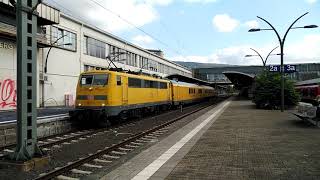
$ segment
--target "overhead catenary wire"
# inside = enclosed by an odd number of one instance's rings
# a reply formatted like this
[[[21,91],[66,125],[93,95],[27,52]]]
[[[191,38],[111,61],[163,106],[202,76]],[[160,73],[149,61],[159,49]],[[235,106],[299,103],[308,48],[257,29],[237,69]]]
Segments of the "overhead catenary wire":
[[[135,25],[135,24],[124,18],[119,14],[107,8],[100,3],[95,0],[89,0],[106,11],[112,14],[116,17],[128,24],[145,34],[161,44],[168,48],[168,50],[169,50],[183,57],[185,57],[179,51],[171,47],[166,43],[161,40],[150,33],[139,27]]]
[[[160,17],[159,19],[159,23],[167,33],[171,35],[171,38],[175,40],[178,46],[180,46],[181,51],[184,50],[182,51],[188,52],[183,46],[184,42],[183,44],[182,42],[178,37],[177,33],[169,28],[168,27],[165,22],[162,21]],[[150,4],[145,0],[142,1],[142,2],[147,5]]]
[[[131,22],[127,20],[118,14],[102,5],[102,4],[94,0],[89,0],[98,6],[102,8],[106,11],[112,14],[116,17],[128,24],[145,34],[166,47],[167,49],[168,50],[180,56],[186,60],[187,62],[187,60],[186,56],[185,56],[178,51],[173,48],[172,48],[166,43],[157,38],[153,35],[152,34],[147,32],[141,28],[135,25]],[[49,0],[55,3],[58,6],[68,12],[69,13],[63,12],[72,17],[75,17],[73,14],[73,12],[69,9],[65,7],[56,1],[54,0]],[[86,20],[82,17],[77,16],[76,18],[80,20],[84,20],[87,23],[99,29],[101,28],[91,24],[88,20]]]

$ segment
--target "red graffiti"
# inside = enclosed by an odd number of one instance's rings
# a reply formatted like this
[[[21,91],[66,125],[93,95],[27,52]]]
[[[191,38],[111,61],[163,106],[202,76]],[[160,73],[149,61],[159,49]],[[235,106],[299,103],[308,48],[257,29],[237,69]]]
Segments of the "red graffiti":
[[[14,80],[10,79],[6,79],[1,82],[0,80],[0,109],[3,108],[14,108],[17,106],[16,101],[16,85]]]

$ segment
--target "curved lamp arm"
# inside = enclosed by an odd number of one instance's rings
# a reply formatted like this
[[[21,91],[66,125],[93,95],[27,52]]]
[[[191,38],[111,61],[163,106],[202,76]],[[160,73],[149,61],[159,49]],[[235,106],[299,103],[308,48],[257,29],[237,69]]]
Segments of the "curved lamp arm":
[[[259,52],[252,48],[249,49],[253,50],[256,54],[257,53],[261,60],[262,60],[263,66],[265,66],[265,63],[263,58]]]
[[[258,16],[256,17],[262,20],[268,24],[276,34],[280,44],[282,44],[282,40],[279,34],[272,24],[263,18]]]
[[[264,65],[266,65],[266,63],[269,57],[275,49],[276,49],[280,46],[278,46],[276,47],[270,51],[266,58],[264,62]]]
[[[47,73],[47,64],[49,55],[52,48],[54,44],[55,44],[61,39],[65,37],[67,35],[64,35],[54,41],[51,45],[51,46],[48,51],[45,62],[44,72]]]
[[[310,12],[307,12],[305,13],[296,19],[289,27],[286,32],[284,36],[283,41],[284,42],[286,38],[288,33],[295,23],[299,20],[304,16],[308,14]]]

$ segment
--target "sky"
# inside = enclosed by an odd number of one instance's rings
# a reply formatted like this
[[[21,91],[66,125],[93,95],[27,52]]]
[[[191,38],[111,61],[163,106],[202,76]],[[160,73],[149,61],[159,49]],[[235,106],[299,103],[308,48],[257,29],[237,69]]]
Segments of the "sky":
[[[164,51],[165,57],[170,60],[209,63],[244,65],[262,65],[261,59],[255,56],[251,57],[244,56],[256,54],[250,48],[256,49],[265,58],[270,51],[279,45],[277,37],[273,31],[247,32],[252,28],[270,28],[266,23],[256,17],[260,16],[269,21],[277,30],[282,38],[293,21],[305,12],[310,12],[296,23],[295,27],[314,24],[320,26],[320,0],[75,0],[44,0],[49,4],[53,5],[63,12],[111,33],[125,40],[147,49],[159,49]],[[313,29],[291,29],[285,41],[284,54],[285,64],[294,63],[320,62],[320,28]],[[274,55],[268,59],[267,64],[280,64],[280,56]],[[274,54],[281,53],[278,47]]]

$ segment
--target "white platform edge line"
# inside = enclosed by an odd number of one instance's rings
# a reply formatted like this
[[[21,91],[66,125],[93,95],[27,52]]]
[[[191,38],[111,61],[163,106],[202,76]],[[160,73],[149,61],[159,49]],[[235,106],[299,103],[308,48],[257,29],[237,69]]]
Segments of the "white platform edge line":
[[[226,101],[222,106],[206,119],[191,131],[165,152],[158,158],[151,163],[130,180],[146,180],[148,179],[164,164],[177,152],[193,137],[206,125],[211,121],[215,121],[217,119],[212,119],[216,116],[230,104],[230,101]]]

